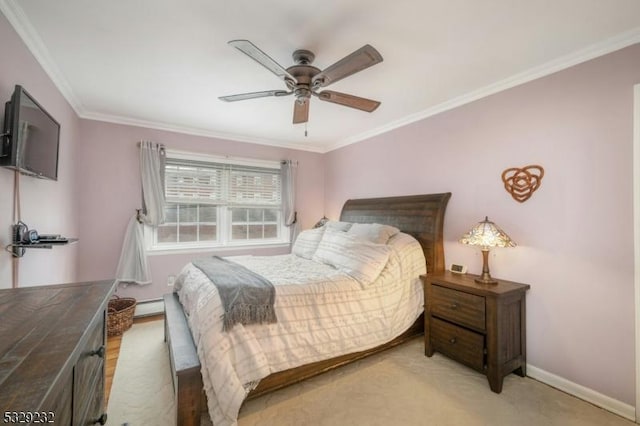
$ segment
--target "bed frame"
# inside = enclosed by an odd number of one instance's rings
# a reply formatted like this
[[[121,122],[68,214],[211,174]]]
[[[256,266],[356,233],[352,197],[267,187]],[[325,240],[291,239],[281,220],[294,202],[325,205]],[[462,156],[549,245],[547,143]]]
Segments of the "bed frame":
[[[445,210],[451,193],[348,200],[344,205],[339,220],[360,223],[378,223],[394,226],[416,238],[423,248],[427,264],[428,273],[442,272],[445,268],[443,242],[443,227]],[[165,306],[165,340],[168,345],[176,400],[177,424],[184,426],[196,426],[200,424],[201,412],[206,409],[199,359],[184,312],[176,294],[172,293],[164,296]],[[253,398],[298,382],[381,351],[398,345],[423,332],[424,323],[422,317],[404,333],[388,343],[372,349],[342,356],[298,367],[272,374],[261,380],[258,386],[248,394],[248,399]]]

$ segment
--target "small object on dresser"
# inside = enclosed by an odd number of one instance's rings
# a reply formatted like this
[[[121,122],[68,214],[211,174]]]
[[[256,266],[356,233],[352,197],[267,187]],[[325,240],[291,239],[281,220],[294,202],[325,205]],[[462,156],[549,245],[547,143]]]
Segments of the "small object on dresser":
[[[462,274],[466,274],[467,270],[467,266],[466,265],[456,264],[451,264],[449,267],[449,271],[453,272],[451,273]]]
[[[108,305],[108,317],[107,326],[108,336],[116,336],[122,334],[132,326],[136,303],[136,299],[132,298],[121,298],[115,294],[113,299],[109,300]]]

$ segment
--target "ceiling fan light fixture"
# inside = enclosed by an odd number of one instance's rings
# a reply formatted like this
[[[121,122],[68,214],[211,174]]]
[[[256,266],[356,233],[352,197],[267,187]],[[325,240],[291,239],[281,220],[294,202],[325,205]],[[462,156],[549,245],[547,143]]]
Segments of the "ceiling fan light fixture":
[[[294,93],[296,97],[296,99],[300,101],[300,100],[305,101],[305,100],[310,98],[312,92],[308,88],[303,86],[304,87],[299,87],[294,90]]]

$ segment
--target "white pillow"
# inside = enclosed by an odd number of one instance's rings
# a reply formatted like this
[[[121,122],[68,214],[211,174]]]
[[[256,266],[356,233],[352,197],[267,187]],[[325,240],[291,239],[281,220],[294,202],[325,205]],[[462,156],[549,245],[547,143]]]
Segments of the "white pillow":
[[[377,244],[386,244],[390,238],[400,232],[399,229],[392,226],[379,224],[366,224],[354,223],[347,232]]]
[[[349,222],[335,221],[329,221],[323,226],[327,229],[338,231],[343,231],[345,232],[349,230],[352,225],[353,224]]]
[[[384,245],[375,244],[344,232],[327,229],[324,234],[315,254],[312,260],[330,265],[341,271],[346,273],[354,278],[364,285],[372,283],[381,273],[388,261],[391,249]]]
[[[311,259],[316,251],[324,233],[324,227],[311,229],[300,232],[292,248],[292,253],[300,257]]]

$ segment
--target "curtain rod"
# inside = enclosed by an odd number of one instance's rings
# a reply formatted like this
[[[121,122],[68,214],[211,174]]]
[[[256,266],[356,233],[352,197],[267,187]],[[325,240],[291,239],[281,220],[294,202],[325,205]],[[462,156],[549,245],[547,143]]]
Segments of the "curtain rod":
[[[163,149],[165,148],[164,144],[158,143],[154,143],[157,145],[161,148]],[[137,147],[140,147],[142,143],[142,141],[138,141],[140,142],[137,142]]]

